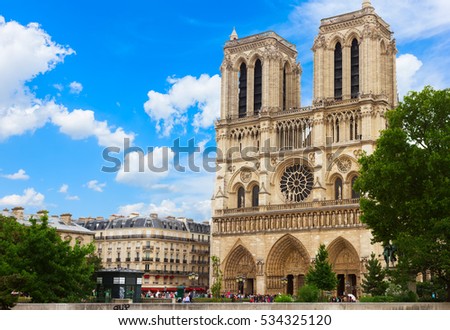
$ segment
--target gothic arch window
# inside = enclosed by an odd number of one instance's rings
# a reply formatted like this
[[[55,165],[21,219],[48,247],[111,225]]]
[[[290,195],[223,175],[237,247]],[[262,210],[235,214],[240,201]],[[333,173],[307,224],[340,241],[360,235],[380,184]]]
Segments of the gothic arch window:
[[[287,106],[286,99],[286,77],[287,67],[287,63],[285,63],[283,70],[283,75],[282,80],[283,78],[282,98],[282,110],[286,110]]]
[[[350,140],[354,140],[354,124],[353,115],[350,119],[349,124],[350,136],[349,134]]]
[[[239,74],[239,107],[238,111],[239,118],[245,117],[246,115],[247,92],[247,67],[245,63],[242,63],[240,67]]]
[[[360,198],[360,196],[359,192],[354,190],[354,185],[358,177],[356,176],[354,176],[351,181],[351,185],[352,199],[356,198]]]
[[[342,99],[342,48],[340,43],[338,42],[335,47],[334,54],[334,95],[335,99]]]
[[[254,72],[254,114],[258,114],[260,111],[262,104],[262,66],[261,62],[258,58],[255,63]]]
[[[339,142],[339,134],[340,136],[339,127],[339,120],[340,119],[336,118],[335,123],[335,142]]]
[[[238,190],[237,199],[237,204],[238,208],[244,208],[245,206],[245,189],[242,187],[241,186]]]
[[[252,207],[255,207],[259,205],[259,187],[260,186],[256,185],[252,188]]]
[[[352,42],[351,47],[351,98],[355,98],[358,97],[359,91],[359,46],[358,41],[355,37]]]
[[[339,177],[338,177],[335,179],[334,186],[335,200],[339,200],[342,199],[342,179]]]

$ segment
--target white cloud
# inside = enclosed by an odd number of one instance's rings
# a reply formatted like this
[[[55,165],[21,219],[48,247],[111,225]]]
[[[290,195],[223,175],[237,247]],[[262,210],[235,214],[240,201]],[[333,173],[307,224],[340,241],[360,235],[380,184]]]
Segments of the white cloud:
[[[417,57],[411,54],[403,54],[397,58],[396,64],[397,70],[397,82],[398,92],[402,98],[408,91],[418,88],[417,83],[417,79],[416,74],[422,66],[423,64]]]
[[[220,78],[217,74],[211,77],[206,74],[202,74],[198,79],[192,76],[186,76],[182,78],[168,78],[168,82],[172,85],[169,91],[165,94],[157,92],[152,90],[148,92],[148,98],[143,107],[152,120],[156,121],[156,127],[158,132],[167,137],[176,125],[184,126],[187,121],[187,112],[189,108],[196,106],[199,110],[194,116],[193,125],[195,129],[210,127],[213,123],[214,119],[219,116],[220,96]]]
[[[211,200],[202,200],[190,203],[182,202],[178,205],[173,200],[164,199],[159,204],[155,203],[138,203],[125,205],[118,207],[118,214],[126,216],[130,215],[132,213],[139,213],[140,215],[147,216],[152,213],[157,213],[159,217],[171,216],[192,218],[197,221],[204,221],[210,219],[211,207]]]
[[[55,84],[52,86],[60,92],[63,91],[64,87],[62,84]]]
[[[75,52],[70,48],[53,43],[50,36],[35,23],[31,23],[25,26],[13,21],[6,23],[3,17],[0,22],[0,141],[4,140],[13,135],[20,135],[28,131],[32,131],[43,126],[49,119],[54,112],[58,111],[59,106],[51,100],[41,100],[36,97],[25,84],[40,74],[47,72],[54,68],[56,64],[63,62],[64,57]]]
[[[39,99],[26,84],[33,80],[37,75],[46,73],[51,70],[59,63],[63,62],[65,57],[75,53],[70,47],[59,45],[52,41],[50,36],[36,23],[31,23],[25,26],[13,21],[7,22],[0,15],[0,142],[12,136],[32,132],[50,122],[60,127],[60,131],[76,139],[83,139],[95,135],[100,146],[121,146],[125,137],[130,138],[130,143],[135,138],[133,133],[125,133],[121,127],[114,129],[105,121],[97,121],[92,110],[76,110],[70,113],[65,106],[58,104],[51,98]],[[70,84],[71,91],[79,93],[82,89],[82,85],[75,81]],[[60,84],[55,84],[54,87],[60,91],[64,87]]]
[[[78,200],[80,199],[79,196],[74,195],[70,195],[69,192],[69,188],[68,184],[63,184],[58,191],[60,193],[65,194],[65,199],[68,200]]]
[[[19,169],[17,173],[4,175],[2,176],[4,177],[11,180],[27,180],[29,179],[29,175],[26,174],[25,170],[21,169]]]
[[[74,81],[69,84],[70,92],[70,93],[75,94],[80,94],[83,89],[83,87],[81,83]]]
[[[77,109],[70,112],[65,109],[64,110],[54,114],[52,118],[52,122],[59,127],[61,132],[68,135],[74,139],[84,139],[94,135],[98,140],[98,144],[105,147],[114,146],[123,146],[125,138],[129,138],[131,144],[134,139],[134,133],[125,133],[121,127],[114,129],[108,125],[107,121],[97,121],[93,111]]]
[[[98,180],[90,180],[85,186],[90,189],[99,192],[103,192],[103,189],[106,185],[106,183],[99,183]]]
[[[430,37],[450,30],[450,21],[448,17],[448,12],[450,12],[450,2],[446,0],[404,0],[400,1],[382,0],[372,0],[372,4],[376,11],[391,27],[395,33],[396,38],[401,42],[408,42],[412,39],[421,39]],[[297,36],[307,34],[317,34],[321,19],[361,9],[362,0],[350,0],[346,1],[334,0],[310,0],[300,4],[294,8],[289,16],[289,22],[281,25],[278,27],[281,33],[287,37]]]
[[[43,206],[44,200],[45,199],[44,195],[35,191],[34,188],[28,188],[23,191],[23,195],[16,195],[18,194],[8,195],[0,198],[0,205],[9,206],[20,206],[24,207],[31,206]]]
[[[64,184],[60,187],[59,192],[64,194],[68,193],[68,188],[70,187],[66,184]]]
[[[138,213],[142,215],[148,215],[151,213],[156,213],[160,216],[175,216],[181,212],[182,210],[176,206],[175,202],[168,200],[164,200],[158,205],[152,203],[148,204],[142,203],[131,204],[122,206],[119,207],[118,212],[119,214],[128,215],[132,213]]]
[[[134,151],[126,154],[124,163],[121,167],[116,176],[116,181],[125,184],[147,188],[161,188],[161,186],[157,183],[162,179],[168,176],[170,169],[173,168],[173,161],[174,153],[169,147],[155,147],[151,153],[144,154],[143,152]]]

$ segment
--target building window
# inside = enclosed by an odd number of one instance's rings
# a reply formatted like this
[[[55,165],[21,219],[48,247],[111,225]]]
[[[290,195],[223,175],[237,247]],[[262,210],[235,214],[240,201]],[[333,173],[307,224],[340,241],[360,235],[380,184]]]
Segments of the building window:
[[[339,142],[340,138],[339,121],[339,119],[336,119],[335,122],[335,127],[334,131],[335,135],[335,142]]]
[[[125,277],[113,277],[113,284],[125,284]]]
[[[334,54],[334,95],[335,99],[342,99],[342,48],[340,43],[338,42],[335,47]]]
[[[284,66],[283,71],[283,80],[282,97],[282,110],[286,110],[287,106],[286,105],[286,80],[287,62]]]
[[[254,75],[254,114],[258,114],[260,111],[262,104],[262,65],[260,60],[259,59],[255,62]]]
[[[247,92],[247,68],[245,63],[242,63],[240,67],[239,76],[239,110],[238,108],[239,114],[239,118],[245,117],[246,115]]]
[[[259,205],[259,187],[260,186],[256,185],[252,188],[252,207],[255,207]]]
[[[351,98],[354,98],[358,97],[359,91],[359,45],[357,39],[353,39],[351,47]]]
[[[360,196],[359,192],[354,190],[354,188],[353,188],[356,181],[358,177],[356,176],[354,176],[351,181],[352,193],[352,198],[360,198]]]
[[[238,189],[237,202],[238,208],[242,208],[245,207],[245,191],[243,187],[241,187]]]
[[[295,164],[294,166],[287,167],[281,178],[280,183],[280,188],[287,202],[300,202],[306,199],[309,195],[312,189],[313,185],[313,175],[311,170],[307,166],[299,164]]]
[[[334,188],[335,186],[335,200],[339,200],[342,199],[342,179],[338,177],[337,179],[336,177]]]

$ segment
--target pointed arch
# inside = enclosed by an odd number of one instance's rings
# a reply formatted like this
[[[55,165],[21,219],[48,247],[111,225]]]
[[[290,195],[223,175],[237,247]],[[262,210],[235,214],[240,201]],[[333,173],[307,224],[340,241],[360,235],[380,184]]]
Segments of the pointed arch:
[[[226,291],[246,293],[246,294],[253,293],[253,286],[256,279],[256,263],[250,251],[242,244],[241,240],[238,240],[224,261],[224,275],[223,279],[224,283],[224,290]],[[238,277],[242,278],[244,282],[237,283],[236,280]]]
[[[262,106],[262,74],[262,63],[260,59],[259,58],[255,60],[254,69],[254,76],[253,89],[254,87],[253,103],[254,115],[259,114],[260,111]]]
[[[235,246],[229,253],[225,259],[224,275],[224,279],[234,279],[238,275],[243,275],[249,278],[254,278],[256,275],[256,263],[252,255],[248,249],[243,245],[241,241],[238,241]]]
[[[245,117],[247,115],[246,110],[247,112],[247,66],[245,62],[242,62],[239,67],[238,78],[239,93],[238,94],[238,114],[239,118]]]
[[[334,48],[334,98],[337,99],[342,99],[342,65],[343,61],[342,56],[342,46],[341,42],[337,42]]]
[[[339,236],[330,243],[327,249],[329,256],[329,260],[333,267],[334,272],[338,273],[341,272],[348,272],[359,273],[360,264],[359,261],[359,256],[354,246],[346,239],[341,236]]]
[[[351,60],[350,58],[351,66],[351,98],[357,98],[359,95],[360,88],[359,87],[359,53],[359,43],[356,37],[351,42]]]
[[[267,257],[266,270],[267,276],[283,276],[287,274],[286,272],[296,269],[298,273],[306,274],[310,261],[310,257],[304,245],[296,238],[290,234],[286,234],[279,239],[272,247]],[[295,264],[291,262],[295,260]]]

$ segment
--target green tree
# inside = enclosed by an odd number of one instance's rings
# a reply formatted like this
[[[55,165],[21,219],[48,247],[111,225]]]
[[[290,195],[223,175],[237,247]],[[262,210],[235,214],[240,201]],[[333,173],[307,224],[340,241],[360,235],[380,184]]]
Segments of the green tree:
[[[43,216],[39,221],[31,219],[31,226],[25,226],[17,223],[15,219],[0,217],[0,234],[1,238],[0,249],[1,254],[0,265],[0,275],[4,279],[1,283],[5,286],[11,286],[11,291],[26,292],[31,296],[33,302],[78,302],[88,297],[96,285],[93,279],[94,263],[89,261],[87,257],[95,251],[92,244],[83,246],[76,244],[72,247],[68,241],[63,241],[54,228],[49,227],[47,217]],[[8,292],[9,288],[1,291]]]
[[[8,309],[14,306],[18,299],[18,295],[12,295],[11,292],[20,292],[20,288],[23,283],[23,279],[18,268],[17,267],[21,261],[21,257],[18,252],[18,247],[24,236],[24,227],[17,223],[16,219],[11,217],[5,217],[0,215],[0,305],[1,309]]]
[[[377,147],[371,155],[363,155],[359,161],[361,166],[360,175],[355,186],[362,194],[360,202],[362,213],[361,220],[371,228],[375,241],[387,244],[390,240],[397,247],[398,263],[396,271],[397,278],[413,279],[417,273],[429,270],[447,284],[447,300],[450,300],[450,175],[450,89],[436,90],[428,86],[420,92],[410,92],[396,109],[387,113],[388,128],[382,132],[377,142]]]
[[[386,273],[378,259],[376,257],[374,253],[372,253],[370,258],[367,262],[367,273],[362,281],[361,285],[364,292],[373,296],[380,296],[385,294],[387,287],[388,289],[389,283],[385,279]]]
[[[323,298],[323,291],[330,291],[334,290],[337,286],[338,280],[336,274],[332,271],[332,267],[328,260],[328,253],[326,249],[324,244],[321,244],[315,259],[315,264],[309,268],[308,272],[306,275],[306,283],[312,285],[316,286],[321,291],[321,295]]]
[[[213,275],[213,282],[211,286],[211,290],[212,294],[215,299],[219,299],[220,297],[221,290],[222,286],[222,272],[220,269],[220,258],[216,256],[211,256]]]

